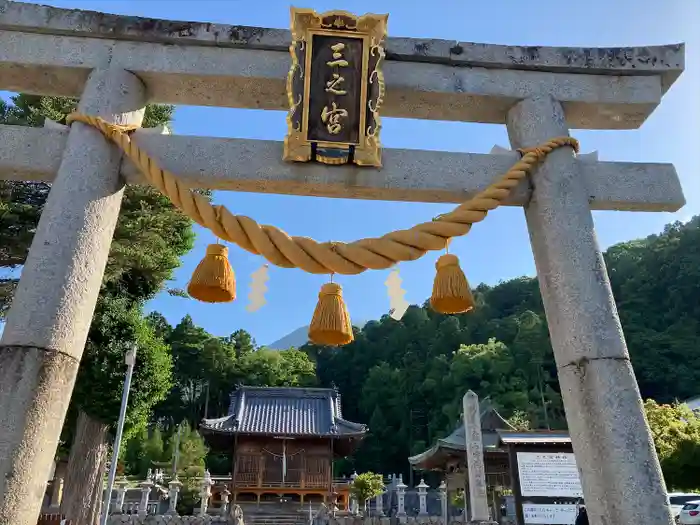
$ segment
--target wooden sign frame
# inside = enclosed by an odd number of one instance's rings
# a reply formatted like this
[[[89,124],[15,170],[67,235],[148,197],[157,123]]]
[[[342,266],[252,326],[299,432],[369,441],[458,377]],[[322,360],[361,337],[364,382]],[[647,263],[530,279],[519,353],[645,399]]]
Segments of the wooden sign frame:
[[[360,166],[381,167],[380,118],[379,112],[385,96],[385,86],[382,68],[385,55],[384,44],[387,34],[388,15],[366,14],[359,17],[344,11],[331,11],[320,14],[311,9],[291,7],[291,27],[292,41],[290,46],[291,64],[287,79],[287,91],[289,107],[283,157],[285,161],[302,162],[315,161],[327,164],[340,164],[353,163]]]

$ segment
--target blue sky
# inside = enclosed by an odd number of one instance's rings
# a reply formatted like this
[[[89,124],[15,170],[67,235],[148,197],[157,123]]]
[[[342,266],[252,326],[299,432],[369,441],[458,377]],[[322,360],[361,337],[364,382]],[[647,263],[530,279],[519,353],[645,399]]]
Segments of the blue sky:
[[[393,0],[305,0],[294,5],[318,10],[345,9],[356,13],[389,12],[389,35],[446,39],[498,44],[588,46],[629,46],[686,43],[686,70],[642,128],[634,131],[572,131],[581,142],[583,153],[598,149],[601,160],[675,163],[682,181],[688,204],[679,213],[594,212],[598,236],[601,247],[660,231],[666,223],[700,213],[700,178],[697,166],[697,145],[700,141],[700,2],[693,0],[638,1],[630,0],[590,0],[572,7],[549,2],[433,0],[429,3]],[[268,343],[309,322],[324,277],[271,267],[266,306],[254,314],[245,310],[251,274],[265,261],[232,246],[230,259],[238,277],[238,301],[228,305],[208,305],[163,294],[148,305],[164,314],[173,324],[186,314],[215,335],[226,335],[239,328],[249,330],[260,344]],[[275,224],[291,234],[309,236],[322,240],[352,240],[406,227],[449,210],[452,206],[232,193],[217,193],[215,201],[265,224]],[[451,251],[459,256],[472,285],[482,282],[493,284],[518,276],[536,273],[522,210],[517,208],[498,209],[466,237],[452,242]],[[278,0],[252,1],[236,0],[40,0],[39,4],[160,18],[288,28],[290,3]],[[382,140],[387,147],[487,153],[494,144],[508,145],[505,126],[411,120],[385,119]],[[175,114],[174,133],[190,135],[282,140],[285,133],[284,113],[277,112],[179,106]],[[385,283],[388,271],[336,278],[343,286],[352,318],[365,320],[379,317],[389,309]],[[399,266],[409,302],[421,303],[430,295],[437,253]],[[176,286],[184,287],[213,235],[199,228],[197,244],[176,274]]]

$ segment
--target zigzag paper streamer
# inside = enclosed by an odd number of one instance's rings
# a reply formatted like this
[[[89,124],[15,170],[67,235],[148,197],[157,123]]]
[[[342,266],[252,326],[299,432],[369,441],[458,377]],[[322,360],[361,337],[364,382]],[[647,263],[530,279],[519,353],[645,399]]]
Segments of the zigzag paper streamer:
[[[264,295],[267,290],[266,282],[269,280],[268,265],[262,265],[259,269],[252,273],[252,276],[249,296],[248,294],[249,303],[245,308],[250,312],[254,312],[263,307],[266,303]]]
[[[387,287],[390,303],[390,315],[393,319],[398,320],[402,318],[409,306],[409,304],[404,298],[406,291],[401,288],[402,280],[399,275],[398,267],[391,270],[391,271],[385,283]]]

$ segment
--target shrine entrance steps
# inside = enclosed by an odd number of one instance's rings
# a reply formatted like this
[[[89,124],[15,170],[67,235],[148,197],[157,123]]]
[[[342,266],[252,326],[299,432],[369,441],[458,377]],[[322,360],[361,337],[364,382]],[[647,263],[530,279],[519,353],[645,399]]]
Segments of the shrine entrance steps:
[[[263,503],[259,506],[256,504],[252,504],[240,503],[243,512],[244,520],[246,525],[308,525],[309,519],[309,515],[308,506],[303,508],[297,503],[276,504],[272,503]],[[313,508],[314,514],[318,508]]]

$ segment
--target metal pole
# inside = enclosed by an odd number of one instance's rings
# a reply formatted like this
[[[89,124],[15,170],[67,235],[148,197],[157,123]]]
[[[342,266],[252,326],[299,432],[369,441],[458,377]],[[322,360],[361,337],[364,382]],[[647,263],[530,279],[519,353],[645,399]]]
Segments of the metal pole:
[[[104,495],[100,525],[106,525],[109,514],[109,509],[111,501],[111,496],[115,479],[120,446],[127,407],[131,381],[135,362],[137,348],[134,344],[125,357],[125,361],[127,365],[127,369],[123,388],[123,392],[116,434],[113,446],[113,451],[106,491]]]

